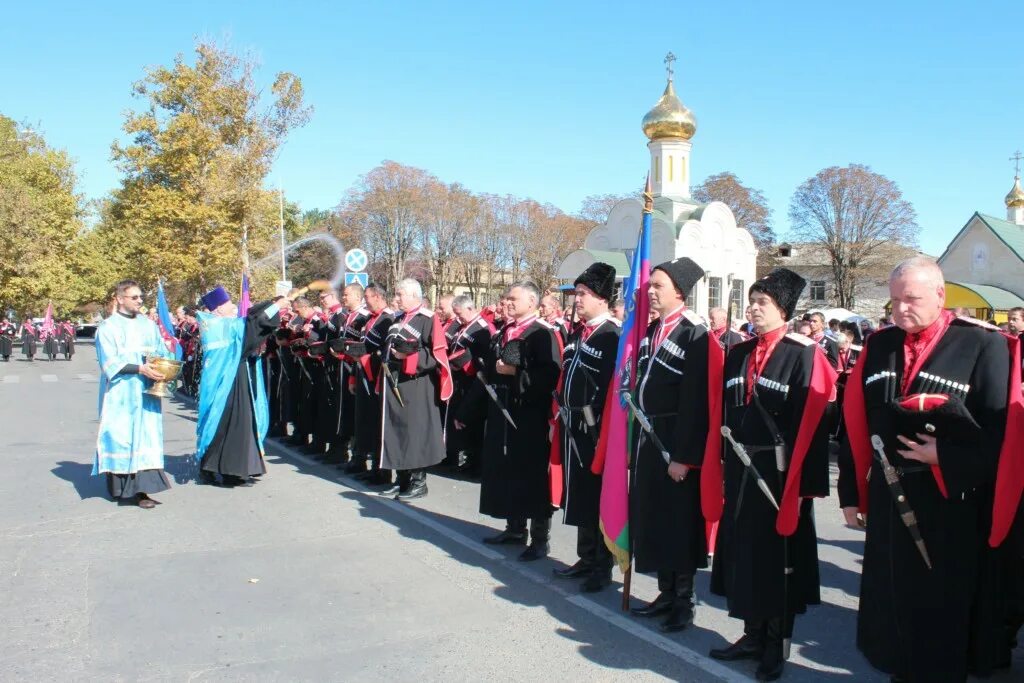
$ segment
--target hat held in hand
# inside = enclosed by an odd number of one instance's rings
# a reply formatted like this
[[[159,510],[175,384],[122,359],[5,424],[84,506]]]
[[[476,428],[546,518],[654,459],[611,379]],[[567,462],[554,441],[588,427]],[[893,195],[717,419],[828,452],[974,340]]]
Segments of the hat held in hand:
[[[944,394],[915,394],[904,397],[900,397],[890,404],[898,432],[910,439],[916,439],[916,434],[923,434],[943,439],[950,439],[964,443],[977,442],[981,435],[981,428],[971,415],[962,400],[957,397]]]

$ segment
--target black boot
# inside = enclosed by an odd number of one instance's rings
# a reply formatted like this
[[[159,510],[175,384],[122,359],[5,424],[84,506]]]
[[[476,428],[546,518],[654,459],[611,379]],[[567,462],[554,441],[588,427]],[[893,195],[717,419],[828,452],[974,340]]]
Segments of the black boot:
[[[733,661],[750,659],[755,660],[761,659],[764,652],[764,625],[758,622],[744,621],[744,635],[733,644],[725,648],[712,649],[709,654],[714,659],[722,661]]]
[[[560,578],[571,579],[588,577],[592,572],[594,567],[594,539],[590,527],[584,526],[577,526],[577,554],[580,559],[572,566],[562,569],[553,569],[553,574]]]
[[[564,568],[556,568],[552,570],[554,575],[559,578],[570,579],[582,578],[589,575],[592,571],[593,567],[587,560],[580,559],[574,565]]]
[[[508,519],[505,530],[496,535],[482,539],[485,544],[496,545],[524,545],[527,540],[526,520],[522,519]]]
[[[630,612],[635,616],[648,617],[660,616],[669,612],[672,608],[675,599],[675,595],[673,591],[663,591],[652,601],[641,607],[637,607],[631,608]]]
[[[550,551],[549,538],[551,523],[551,517],[544,518],[535,518],[531,519],[530,533],[530,545],[519,555],[518,560],[524,562],[537,560],[547,556]]]
[[[692,621],[694,613],[693,594],[693,575],[677,574],[675,575],[674,598],[672,607],[667,616],[660,626],[660,630],[664,632],[676,632],[685,629]]]
[[[675,599],[675,573],[671,571],[658,571],[657,574],[659,594],[654,600],[641,607],[631,608],[631,613],[637,616],[648,617],[660,616],[669,612]]]
[[[761,660],[755,674],[757,681],[774,681],[781,677],[784,667],[783,641],[785,636],[784,621],[781,617],[767,620],[765,630],[765,645]]]
[[[426,471],[423,469],[410,470],[409,480],[409,484],[405,491],[398,493],[398,500],[406,501],[421,498],[426,496],[428,492],[426,481]]]
[[[604,541],[603,536],[598,526],[580,528],[587,545],[585,557],[589,557],[592,567],[591,571],[581,586],[581,592],[592,593],[598,592],[611,584],[612,576],[613,558],[610,551]]]

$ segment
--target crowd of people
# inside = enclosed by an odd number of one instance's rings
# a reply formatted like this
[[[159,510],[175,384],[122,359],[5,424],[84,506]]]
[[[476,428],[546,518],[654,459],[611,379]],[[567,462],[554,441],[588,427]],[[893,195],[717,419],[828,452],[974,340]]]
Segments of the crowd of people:
[[[554,509],[577,533],[577,562],[554,573],[591,593],[611,584],[616,548],[602,536],[600,514],[610,406],[618,399],[636,422],[629,445],[629,553],[634,571],[657,575],[659,595],[631,610],[638,618],[658,618],[662,632],[684,631],[697,609],[693,576],[711,564],[711,591],[725,598],[730,616],[743,621],[743,638],[709,654],[718,660],[755,660],[758,681],[781,677],[797,617],[821,600],[813,499],[830,495],[830,458],[839,462],[838,496],[847,525],[866,533],[856,644],[872,664],[898,681],[960,681],[1008,666],[1024,616],[1024,514],[1017,514],[1023,484],[1019,332],[1024,332],[1024,309],[1011,312],[1010,333],[944,309],[943,274],[933,261],[916,257],[898,265],[891,275],[892,321],[873,331],[865,324],[828,321],[818,312],[797,320],[795,308],[806,283],[795,272],[778,268],[751,285],[745,319],[735,326],[723,309],[713,309],[706,320],[688,309],[686,296],[705,270],[685,256],[653,267],[646,293],[651,309],[637,353],[635,389],[624,391],[616,365],[622,330],[614,267],[598,262],[577,277],[567,316],[558,295],[518,281],[497,304],[480,310],[470,296],[443,295],[432,308],[416,279],[401,280],[392,293],[375,284],[298,291],[253,306],[243,317],[221,287],[202,297],[202,310],[179,308],[175,333],[184,353],[183,389],[199,400],[197,451],[203,482],[222,487],[250,486],[265,473],[263,439],[276,438],[379,488],[380,495],[407,502],[428,495],[427,469],[443,465],[479,478],[479,513],[504,520],[504,529],[483,543],[521,547],[521,562],[546,557]],[[150,494],[167,487],[161,468],[126,464],[131,453],[156,451],[160,431],[149,424],[145,444],[130,443],[137,431],[118,428],[133,402],[110,387],[138,395],[155,372],[145,353],[168,351],[154,324],[137,314],[142,291],[130,281],[118,285],[118,310],[98,332],[97,345],[108,389],[96,473],[107,473],[112,495],[152,509]],[[143,395],[139,421],[159,416],[159,400]]]
[[[26,318],[19,326],[5,316],[0,322],[0,358],[4,362],[9,362],[16,346],[20,344],[22,353],[26,361],[34,361],[38,352],[51,361],[61,357],[70,361],[75,351],[76,326],[69,320],[36,323],[30,318]]]

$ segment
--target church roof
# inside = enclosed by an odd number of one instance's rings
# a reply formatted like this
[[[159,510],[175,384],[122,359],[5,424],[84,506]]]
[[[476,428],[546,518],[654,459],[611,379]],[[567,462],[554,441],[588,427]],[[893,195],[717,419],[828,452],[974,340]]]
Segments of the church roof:
[[[940,263],[964,233],[976,217],[984,223],[992,232],[1001,241],[1022,261],[1024,261],[1024,227],[1009,221],[976,212],[949,244],[939,259]]]

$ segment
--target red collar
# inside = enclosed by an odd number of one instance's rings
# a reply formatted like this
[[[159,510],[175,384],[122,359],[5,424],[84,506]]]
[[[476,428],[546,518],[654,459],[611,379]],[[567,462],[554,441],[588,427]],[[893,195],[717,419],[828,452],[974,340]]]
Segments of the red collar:
[[[521,335],[529,325],[538,319],[538,315],[535,313],[519,321],[514,322],[510,321],[504,331],[504,338],[506,342],[515,339]]]

